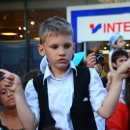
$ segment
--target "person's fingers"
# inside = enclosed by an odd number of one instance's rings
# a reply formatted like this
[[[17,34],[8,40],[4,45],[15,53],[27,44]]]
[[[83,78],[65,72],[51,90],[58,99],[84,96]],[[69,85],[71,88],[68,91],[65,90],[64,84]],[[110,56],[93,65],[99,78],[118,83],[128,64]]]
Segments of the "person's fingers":
[[[9,71],[2,69],[0,69],[0,72],[6,73],[4,75],[4,84],[7,88],[8,87],[12,86],[14,82],[14,78],[13,73],[10,73]]]
[[[96,62],[96,58],[94,57],[88,57],[90,58],[86,59],[87,63],[88,62],[92,60],[95,60]]]
[[[13,78],[13,74],[6,70],[2,69],[0,69],[0,72],[6,73],[4,74],[4,78],[14,79]]]
[[[94,55],[89,55],[85,58],[87,59],[96,58],[96,56]]]
[[[96,61],[96,56],[90,56],[92,57],[88,57],[87,60],[95,59]]]
[[[13,85],[13,81],[8,79],[4,79],[4,85],[7,87],[9,87]]]
[[[5,83],[9,83],[12,84],[13,82],[14,81],[7,78],[5,78],[4,81]]]
[[[91,53],[87,56],[94,56],[95,55],[94,51],[93,53]]]
[[[89,60],[87,63],[90,64],[95,64],[96,62],[96,60],[94,59]]]
[[[0,72],[2,72],[6,74],[9,74],[10,72],[6,70],[2,69],[0,69]]]
[[[94,65],[96,64],[96,61],[92,61],[91,64]]]
[[[96,59],[91,59],[85,62],[88,64],[94,64],[92,63],[96,64]]]
[[[4,78],[7,79],[13,80],[14,78],[13,74],[11,73],[7,74],[6,75],[5,73]]]

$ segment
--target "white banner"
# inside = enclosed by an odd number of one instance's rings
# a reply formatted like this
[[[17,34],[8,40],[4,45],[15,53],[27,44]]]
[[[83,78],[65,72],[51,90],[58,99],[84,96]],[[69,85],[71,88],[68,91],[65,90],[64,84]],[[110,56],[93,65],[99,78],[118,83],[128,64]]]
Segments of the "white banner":
[[[75,42],[79,42],[78,43],[86,41],[109,41],[110,37],[114,34],[113,33],[118,31],[123,36],[125,40],[130,40],[130,3],[128,2],[124,3],[112,4],[108,4],[85,6],[77,6],[67,7],[67,20],[71,23],[74,30],[74,38]]]
[[[124,39],[130,39],[130,14],[121,14],[119,15],[113,15],[103,16],[83,17],[79,17],[77,21],[78,21],[77,28],[77,32],[78,36],[77,38],[78,42],[87,41],[105,41],[109,39],[113,34],[113,33],[117,31],[121,33],[124,37]]]

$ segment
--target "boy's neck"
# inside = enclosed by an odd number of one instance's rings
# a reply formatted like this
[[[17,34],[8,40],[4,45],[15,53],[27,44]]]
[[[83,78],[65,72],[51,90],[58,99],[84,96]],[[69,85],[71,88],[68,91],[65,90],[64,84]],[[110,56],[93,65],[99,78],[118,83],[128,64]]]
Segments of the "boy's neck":
[[[69,66],[67,68],[63,69],[52,69],[51,65],[50,68],[50,69],[53,74],[55,78],[62,79],[62,78],[66,72],[68,70]]]

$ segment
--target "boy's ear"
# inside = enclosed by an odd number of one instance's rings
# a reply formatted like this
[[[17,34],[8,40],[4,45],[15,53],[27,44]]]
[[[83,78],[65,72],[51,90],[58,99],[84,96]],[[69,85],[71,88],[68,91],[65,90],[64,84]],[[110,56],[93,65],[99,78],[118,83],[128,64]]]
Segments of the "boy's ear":
[[[38,50],[40,55],[43,56],[45,55],[44,47],[40,44],[38,44]]]
[[[76,44],[74,42],[73,51],[73,55],[75,52]]]
[[[116,68],[117,68],[117,67],[116,63],[112,62],[112,66]]]

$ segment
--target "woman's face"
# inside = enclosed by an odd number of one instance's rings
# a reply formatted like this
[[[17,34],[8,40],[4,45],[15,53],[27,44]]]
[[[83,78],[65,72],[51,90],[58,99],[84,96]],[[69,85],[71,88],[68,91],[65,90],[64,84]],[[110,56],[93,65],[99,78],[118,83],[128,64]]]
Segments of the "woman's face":
[[[12,92],[5,86],[3,81],[4,80],[0,81],[0,99],[4,106],[7,107],[14,107],[15,105],[15,99]]]

